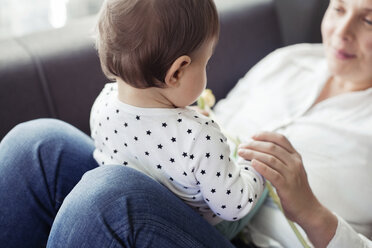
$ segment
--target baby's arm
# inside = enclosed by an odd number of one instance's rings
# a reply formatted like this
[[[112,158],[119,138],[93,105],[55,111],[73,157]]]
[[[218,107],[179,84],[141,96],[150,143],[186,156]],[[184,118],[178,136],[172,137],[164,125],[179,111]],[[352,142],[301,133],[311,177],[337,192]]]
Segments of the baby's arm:
[[[195,153],[199,154],[200,158],[194,171],[195,177],[205,200],[214,213],[221,218],[232,221],[237,220],[245,216],[253,208],[263,192],[265,186],[263,177],[251,167],[250,162],[240,159],[238,163],[234,162],[230,155],[230,149],[223,134],[219,130],[218,126],[214,124],[202,130],[197,139],[195,147]]]

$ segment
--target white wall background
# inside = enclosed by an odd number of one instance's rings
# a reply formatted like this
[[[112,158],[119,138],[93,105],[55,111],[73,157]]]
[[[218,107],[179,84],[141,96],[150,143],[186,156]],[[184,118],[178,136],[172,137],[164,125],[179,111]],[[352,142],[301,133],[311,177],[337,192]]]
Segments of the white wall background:
[[[12,36],[20,36],[39,31],[54,28],[58,28],[63,26],[70,21],[79,18],[97,13],[103,0],[0,0],[0,39]],[[244,4],[255,1],[268,1],[266,0],[214,0],[218,9],[226,9],[236,7],[237,5]]]

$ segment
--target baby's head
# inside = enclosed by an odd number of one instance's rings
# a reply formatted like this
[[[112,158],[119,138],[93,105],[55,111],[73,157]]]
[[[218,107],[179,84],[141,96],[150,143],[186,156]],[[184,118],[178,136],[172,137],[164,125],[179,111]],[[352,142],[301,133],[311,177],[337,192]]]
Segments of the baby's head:
[[[142,89],[152,87],[164,88],[167,72],[178,58],[184,55],[190,56],[207,41],[219,37],[219,23],[217,11],[213,0],[106,0],[100,12],[98,23],[97,47],[103,71],[109,79],[120,78],[133,87]]]

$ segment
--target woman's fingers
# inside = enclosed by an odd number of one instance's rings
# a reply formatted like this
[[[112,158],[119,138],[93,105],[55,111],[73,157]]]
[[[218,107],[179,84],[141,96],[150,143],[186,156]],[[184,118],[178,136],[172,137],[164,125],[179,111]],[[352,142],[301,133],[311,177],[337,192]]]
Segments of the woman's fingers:
[[[245,159],[250,160],[256,160],[261,163],[260,165],[262,169],[266,167],[272,169],[270,170],[264,169],[270,172],[267,176],[269,176],[268,180],[276,180],[272,182],[277,185],[278,178],[284,179],[287,185],[295,185],[297,182],[300,175],[302,175],[304,170],[300,154],[296,151],[286,137],[280,134],[269,132],[264,132],[255,136],[253,141],[243,144],[239,146],[238,154]],[[276,176],[277,172],[280,176],[281,177]],[[271,170],[276,171],[274,174]]]
[[[288,140],[284,135],[278,133],[272,132],[262,132],[257,134],[252,137],[254,140],[259,141],[270,142],[276,144],[281,147],[285,149],[289,152],[292,153],[296,153],[296,151]]]
[[[239,147],[239,151],[242,150],[242,154],[243,154],[245,150],[248,155],[250,153],[246,150],[250,150],[258,152],[267,154],[273,156],[278,159],[285,165],[290,161],[291,157],[291,155],[287,150],[280,146],[276,144],[271,142],[261,141],[256,141],[254,140],[247,143],[241,144]],[[251,157],[250,160],[254,158],[257,158],[255,157]],[[270,165],[270,161],[266,161],[269,162]]]
[[[272,168],[266,164],[262,162],[255,159],[253,161],[252,159],[252,164],[253,168],[265,178],[269,181],[275,186],[273,187],[277,187],[284,178],[283,177],[278,171]]]
[[[285,165],[282,161],[275,157],[269,154],[262,152],[243,148],[238,150],[238,155],[247,160],[251,160],[251,161],[255,160],[260,162],[268,166],[273,170],[277,171],[280,174],[284,174]]]

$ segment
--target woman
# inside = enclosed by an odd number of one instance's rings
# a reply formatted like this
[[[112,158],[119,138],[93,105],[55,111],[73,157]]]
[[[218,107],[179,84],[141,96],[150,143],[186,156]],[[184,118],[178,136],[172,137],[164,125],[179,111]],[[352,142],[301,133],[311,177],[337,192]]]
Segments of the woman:
[[[242,79],[226,100],[220,102],[216,107],[216,113],[222,126],[232,135],[236,134],[245,139],[254,135],[251,141],[241,145],[239,152],[241,156],[252,161],[253,166],[275,186],[280,197],[286,216],[299,224],[315,247],[372,247],[372,216],[370,211],[372,187],[370,159],[372,116],[372,74],[369,69],[372,65],[372,12],[372,0],[333,0],[330,4],[323,21],[322,30],[324,45],[300,45],[278,50],[263,60]],[[69,194],[81,175],[97,166],[91,155],[93,148],[92,142],[75,129],[63,123],[51,120],[42,120],[20,125],[6,136],[0,146],[0,175],[0,194],[2,198],[0,205],[0,242],[8,247],[36,247],[44,245],[49,235],[48,246],[56,247],[231,247],[232,245],[195,213],[162,187],[134,170],[119,166],[101,167],[88,172]],[[249,226],[253,241],[258,245],[297,247],[296,240],[286,226],[278,210],[273,208],[268,199]],[[26,132],[29,136],[23,137],[23,144],[18,140]],[[49,234],[49,227],[53,222],[53,227]]]
[[[354,229],[370,238],[372,234],[372,215],[370,210],[372,187],[371,180],[372,172],[370,151],[372,147],[371,133],[372,129],[371,107],[372,101],[372,11],[372,1],[331,1],[322,23],[323,46],[313,45],[299,45],[282,49],[270,55],[242,80],[225,101],[216,107],[224,127],[229,131],[238,130],[243,137],[251,137],[256,130],[243,128],[253,122],[262,129],[284,134],[289,140],[280,134],[264,133],[256,135],[250,143],[243,145],[239,154],[252,162],[253,166],[276,187],[287,217],[299,224],[316,247],[326,247],[329,243],[335,247],[362,247],[372,243],[359,236],[347,225],[341,217],[337,218],[333,211],[351,223]],[[286,247],[294,247],[285,233],[285,222],[281,228],[273,227],[271,223],[260,221],[279,214],[266,204],[251,225],[252,236],[265,234],[278,240]],[[228,114],[230,109],[238,109],[235,113]],[[242,106],[243,99],[251,99]],[[324,51],[327,59],[322,59]],[[307,182],[307,171],[310,187]]]

